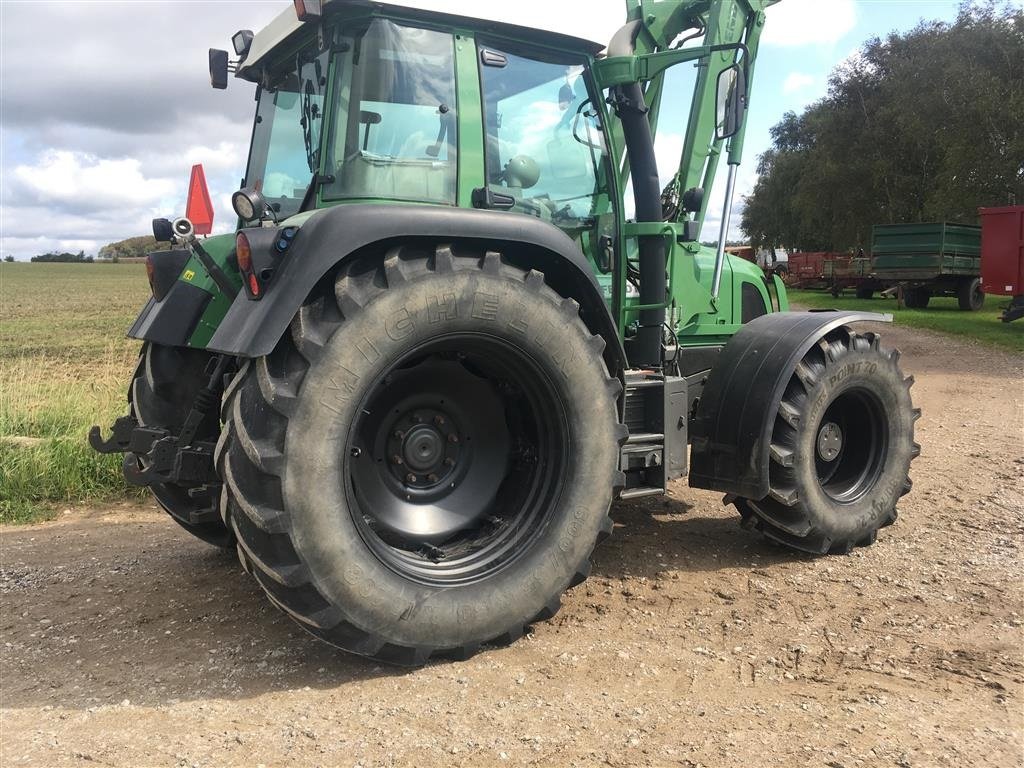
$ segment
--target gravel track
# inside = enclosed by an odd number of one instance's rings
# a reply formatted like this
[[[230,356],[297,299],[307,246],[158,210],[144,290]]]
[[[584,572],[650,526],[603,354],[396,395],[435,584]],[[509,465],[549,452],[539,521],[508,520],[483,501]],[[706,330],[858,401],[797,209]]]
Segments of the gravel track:
[[[787,552],[742,529],[718,496],[675,485],[668,499],[615,505],[616,534],[597,551],[592,579],[566,596],[562,611],[519,643],[458,663],[435,663],[414,672],[385,668],[335,651],[311,639],[271,607],[234,559],[193,540],[149,505],[67,510],[55,523],[0,529],[0,766],[398,766],[484,765],[823,766],[1017,766],[1024,755],[1024,591],[1021,580],[1024,533],[1024,357],[917,331],[882,326],[884,343],[902,348],[904,369],[918,379],[912,394],[925,413],[917,428],[924,454],[913,465],[914,492],[901,502],[899,523],[882,531],[875,547],[819,560]]]

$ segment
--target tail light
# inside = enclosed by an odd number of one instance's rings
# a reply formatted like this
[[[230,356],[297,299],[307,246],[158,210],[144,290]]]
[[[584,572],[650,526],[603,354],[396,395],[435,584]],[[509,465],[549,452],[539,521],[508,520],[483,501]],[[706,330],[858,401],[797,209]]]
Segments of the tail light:
[[[236,236],[236,256],[239,269],[242,273],[252,273],[252,253],[249,241],[245,233],[239,232]]]

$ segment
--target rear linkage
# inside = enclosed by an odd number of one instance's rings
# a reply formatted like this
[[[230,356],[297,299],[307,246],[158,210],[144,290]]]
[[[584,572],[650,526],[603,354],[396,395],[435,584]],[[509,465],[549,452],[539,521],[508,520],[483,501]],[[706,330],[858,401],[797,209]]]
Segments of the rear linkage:
[[[213,459],[215,442],[194,442],[196,431],[205,418],[219,407],[224,378],[231,360],[226,354],[212,357],[206,369],[209,379],[206,385],[197,395],[178,435],[174,435],[166,428],[141,426],[133,415],[119,417],[112,427],[112,437],[108,440],[102,439],[100,426],[92,426],[88,436],[91,447],[101,454],[126,453],[123,469],[127,483],[137,486],[171,485],[190,486],[219,485],[220,481],[216,473]]]

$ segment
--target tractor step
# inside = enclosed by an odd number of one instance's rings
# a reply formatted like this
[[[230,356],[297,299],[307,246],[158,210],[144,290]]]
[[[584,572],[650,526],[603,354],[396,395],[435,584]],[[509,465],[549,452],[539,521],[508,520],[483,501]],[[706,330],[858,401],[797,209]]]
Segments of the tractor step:
[[[630,434],[620,450],[620,469],[625,475],[625,484],[619,495],[620,499],[632,499],[664,493],[668,482],[686,473],[687,423],[686,413],[688,404],[687,383],[683,378],[637,371],[626,373],[624,420]]]
[[[621,492],[619,498],[622,500],[629,500],[644,497],[664,494],[664,489],[660,488],[646,487],[637,487]]]

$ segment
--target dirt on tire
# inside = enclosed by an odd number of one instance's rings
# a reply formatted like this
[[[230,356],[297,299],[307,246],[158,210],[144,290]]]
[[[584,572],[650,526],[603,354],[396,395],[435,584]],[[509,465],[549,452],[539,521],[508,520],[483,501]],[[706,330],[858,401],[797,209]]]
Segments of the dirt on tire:
[[[904,370],[916,377],[913,399],[924,413],[916,432],[924,451],[911,470],[915,490],[899,503],[899,521],[881,532],[875,545],[846,556],[815,558],[784,550],[739,527],[739,517],[715,495],[675,484],[668,498],[614,505],[615,534],[596,551],[591,579],[565,596],[562,612],[511,647],[488,650],[464,663],[438,662],[409,672],[344,654],[309,637],[271,605],[233,557],[189,537],[154,506],[67,510],[52,524],[0,528],[2,564],[0,636],[0,766],[336,766],[567,765],[738,766],[1017,766],[1024,755],[1024,591],[1020,580],[1024,534],[1024,357],[915,330],[865,326],[902,351]]]

